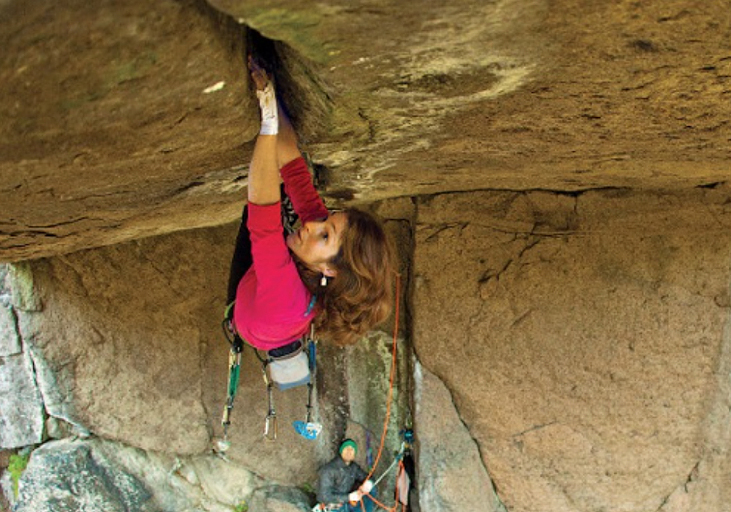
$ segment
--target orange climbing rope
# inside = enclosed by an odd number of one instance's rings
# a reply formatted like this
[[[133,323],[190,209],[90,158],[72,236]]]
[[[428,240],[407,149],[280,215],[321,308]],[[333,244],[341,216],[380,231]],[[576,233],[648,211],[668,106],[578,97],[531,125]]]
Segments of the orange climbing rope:
[[[373,466],[366,479],[369,480],[377,469],[385,442],[390,417],[394,383],[397,364],[397,341],[399,324],[400,286],[400,274],[396,273],[395,316],[392,345],[392,357],[389,381],[389,388],[387,400],[386,414],[379,449],[375,460]],[[394,507],[390,507],[377,500],[369,493],[365,493],[364,496],[368,496],[378,507],[389,512],[397,512],[399,507],[398,494],[396,496],[396,500]],[[397,479],[404,470],[403,461],[399,461],[399,470],[397,473]],[[365,512],[365,505],[362,498],[360,501],[362,511]],[[404,510],[404,505],[401,503],[401,510]]]

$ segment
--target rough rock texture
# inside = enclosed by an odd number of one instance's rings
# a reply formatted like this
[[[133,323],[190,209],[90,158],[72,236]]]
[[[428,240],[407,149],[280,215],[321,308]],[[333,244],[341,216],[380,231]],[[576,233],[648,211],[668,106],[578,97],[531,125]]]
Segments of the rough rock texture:
[[[20,354],[0,358],[0,448],[13,448],[41,443],[45,418],[40,394],[35,382],[32,362],[28,354]]]
[[[270,486],[272,487],[259,489],[254,493],[249,510],[267,512],[309,512],[312,508],[309,496],[302,491],[297,489],[278,486]]]
[[[17,329],[14,314],[10,307],[6,307],[0,304],[0,357],[8,356],[17,354],[21,352],[20,340],[17,333]]]
[[[206,346],[215,343],[220,348],[219,327],[220,304],[216,300],[218,291],[224,289],[223,279],[230,229],[218,229],[204,236],[182,234],[80,253],[61,258],[35,262],[31,265],[35,289],[43,307],[42,311],[19,313],[19,323],[23,338],[31,347],[39,369],[39,379],[50,414],[87,428],[96,434],[143,448],[180,453],[200,453],[208,447],[210,423],[202,401],[202,355]],[[220,247],[221,251],[211,251],[209,247]]]
[[[235,218],[252,141],[257,131],[257,114],[242,70],[246,50],[264,54],[265,44],[245,44],[249,26],[276,43],[277,79],[303,136],[307,139],[332,197],[365,202],[381,198],[484,188],[577,190],[611,186],[682,189],[728,179],[731,55],[731,21],[725,0],[668,0],[661,2],[581,2],[574,0],[421,1],[417,3],[393,1],[209,0],[145,2],[116,0],[93,6],[77,0],[47,4],[8,0],[0,4],[0,115],[8,121],[0,129],[0,260],[27,259],[183,229],[227,223]]]
[[[21,352],[21,345],[12,304],[12,299],[8,275],[8,265],[0,265],[0,357],[15,355]]]
[[[99,439],[81,440],[67,440],[48,442],[33,452],[29,464],[20,481],[20,491],[15,510],[19,512],[75,512],[79,510],[90,512],[126,511],[185,512],[231,512],[235,506],[251,502],[253,497],[260,495],[264,483],[249,471],[212,455],[192,458],[168,456],[146,452],[120,444]],[[298,493],[283,487],[281,492]]]
[[[233,221],[239,213],[258,115],[242,67],[247,50],[276,63],[276,82],[311,153],[325,194],[342,203],[366,203],[382,198],[416,196],[417,211],[398,218],[401,225],[418,220],[417,234],[405,244],[416,253],[416,279],[404,283],[415,299],[406,319],[422,364],[445,383],[494,480],[499,495],[510,511],[633,511],[728,510],[730,462],[729,206],[731,19],[727,0],[586,2],[562,0],[433,1],[163,0],[154,4],[113,0],[91,6],[77,0],[51,3],[0,1],[0,237],[0,262],[51,257],[17,265],[0,279],[14,281],[12,298],[0,291],[1,373],[22,367],[28,392],[43,399],[36,412],[134,446],[189,454],[205,452],[218,428],[227,361],[218,328]],[[318,412],[328,431],[317,444],[302,442],[288,424],[304,415],[304,389],[277,396],[281,442],[271,446],[259,440],[266,404],[256,359],[248,352],[234,418],[230,459],[269,480],[308,484],[354,418],[373,429],[369,411],[345,390],[363,387],[363,381],[348,383],[348,368],[368,367],[340,350],[321,350],[331,372],[318,378]]]
[[[21,512],[71,512],[79,510],[121,512],[129,510],[138,510],[142,512],[155,512],[159,509],[154,503],[150,492],[138,478],[126,472],[111,467],[112,463],[93,451],[86,443],[74,443],[67,440],[47,444],[35,451],[21,479],[19,490],[18,505],[15,509]]]
[[[384,333],[374,332],[351,349],[351,353],[347,361],[347,384],[348,396],[355,398],[349,405],[349,419],[363,427],[371,436],[371,444],[375,457],[384,427],[384,421],[387,414],[387,398],[389,394],[389,376],[392,360],[392,337]],[[395,371],[390,416],[387,433],[387,446],[396,447],[400,445],[399,431],[406,423],[409,403],[408,388],[408,354],[405,342],[397,339],[397,366]],[[386,448],[379,464],[379,473],[387,468],[393,460],[393,454]],[[366,443],[360,441],[358,446],[365,447]]]
[[[577,194],[527,193],[477,193],[439,196],[419,201],[415,259],[414,346],[421,363],[448,385],[461,416],[477,443],[503,502],[511,512],[556,511],[729,510],[729,487],[723,483],[731,464],[729,445],[729,284],[731,280],[731,212],[728,186],[668,194],[606,191]]]
[[[256,135],[255,117],[243,72],[242,33],[206,14],[191,2],[166,1],[151,8],[142,2],[107,2],[97,6],[74,0],[59,5],[5,1],[1,5],[0,39],[8,48],[0,62],[0,89],[7,100],[0,107],[3,119],[0,170],[2,189],[4,250],[27,256],[41,254],[32,248],[44,239],[60,251],[97,245],[78,242],[91,236],[106,244],[179,229],[184,216],[187,227],[229,222],[235,214],[232,197],[224,188],[238,188],[234,182],[244,164],[240,144]],[[208,88],[223,80],[223,89],[206,94]],[[222,204],[219,193],[229,201]],[[227,183],[217,183],[225,175]]]
[[[24,286],[21,278],[17,292],[10,286],[17,274],[6,265],[0,265],[0,450],[17,448],[41,442],[44,431],[44,409],[37,383],[37,371],[28,346],[23,346],[17,323],[18,308],[24,306],[23,295]]]
[[[415,425],[418,433],[419,503],[423,511],[463,511],[506,512],[496,493],[493,484],[481,458],[479,447],[462,421],[452,401],[449,390],[432,374],[417,363],[415,369]]]

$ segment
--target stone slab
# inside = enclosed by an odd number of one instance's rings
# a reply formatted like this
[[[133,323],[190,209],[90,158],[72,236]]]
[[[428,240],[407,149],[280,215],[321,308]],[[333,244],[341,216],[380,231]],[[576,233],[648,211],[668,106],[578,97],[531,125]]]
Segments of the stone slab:
[[[506,512],[482,459],[478,446],[460,417],[447,387],[434,375],[417,362],[415,366],[415,414],[414,421],[417,434],[418,454],[418,475],[419,505],[423,511],[437,510],[447,512],[471,511],[492,512]]]
[[[18,354],[21,350],[21,344],[17,329],[16,321],[12,309],[0,304],[0,357]]]
[[[90,512],[125,512],[132,510],[143,512],[156,512],[160,510],[152,499],[152,494],[137,477],[112,466],[108,461],[94,453],[90,445],[82,442],[56,441],[45,445],[33,452],[27,468],[21,477],[19,497],[15,508],[16,512],[75,512],[79,510]]]
[[[0,448],[14,448],[41,443],[45,418],[41,397],[36,385],[31,361],[27,355],[22,354],[0,358]]]
[[[726,190],[719,187],[675,192],[590,191],[582,194],[489,192],[437,196],[419,201],[415,259],[414,346],[422,364],[442,379],[451,392],[460,415],[476,440],[503,502],[511,512],[598,510],[633,512],[659,509],[677,489],[693,488],[693,503],[716,502],[715,484],[727,474],[728,452],[717,448],[728,444],[728,337],[731,246],[731,211]],[[698,478],[688,484],[699,460]]]
[[[218,225],[235,220],[259,120],[244,64],[247,37],[255,31],[267,38],[279,58],[275,79],[316,162],[329,173],[327,194],[334,200],[356,202],[408,196],[486,189],[575,191],[603,187],[680,189],[711,186],[728,180],[729,101],[728,5],[723,1],[685,0],[634,3],[518,0],[427,2],[417,9],[409,2],[351,2],[291,0],[217,0],[189,2],[131,0],[91,6],[77,0],[32,4],[22,0],[0,2],[0,41],[7,57],[0,85],[0,110],[7,121],[0,128],[4,159],[0,164],[0,261],[26,260],[196,227]]]
[[[271,502],[273,508],[254,508],[250,506],[248,510],[290,510],[279,506],[280,501],[286,506],[306,503],[307,496],[297,489],[280,486],[266,486],[260,479],[240,466],[211,455],[203,457],[177,457],[141,450],[119,443],[93,438],[87,440],[69,439],[48,442],[33,452],[27,468],[20,479],[20,493],[14,509],[18,512],[123,512],[230,512],[236,505]]]

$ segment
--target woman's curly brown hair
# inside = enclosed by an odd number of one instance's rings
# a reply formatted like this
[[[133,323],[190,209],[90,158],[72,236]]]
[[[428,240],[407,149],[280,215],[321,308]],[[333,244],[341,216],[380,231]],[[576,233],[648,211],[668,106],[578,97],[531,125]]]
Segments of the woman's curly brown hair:
[[[394,251],[390,238],[386,233],[381,222],[369,213],[353,208],[343,210],[347,216],[348,224],[343,234],[340,252],[328,263],[338,272],[334,278],[329,278],[326,288],[319,285],[322,274],[312,271],[299,262],[298,267],[301,278],[310,291],[317,296],[317,304],[320,312],[314,321],[316,329],[320,335],[338,345],[344,346],[353,344],[370,329],[386,320],[390,315],[393,301],[392,280],[394,272]]]

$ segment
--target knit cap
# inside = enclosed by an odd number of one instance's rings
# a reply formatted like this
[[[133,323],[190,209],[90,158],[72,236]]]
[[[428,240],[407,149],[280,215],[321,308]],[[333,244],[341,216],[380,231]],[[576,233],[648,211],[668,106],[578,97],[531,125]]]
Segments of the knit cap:
[[[339,448],[339,453],[342,454],[344,449],[347,447],[352,447],[357,454],[357,445],[355,441],[351,439],[345,439],[341,444]]]

